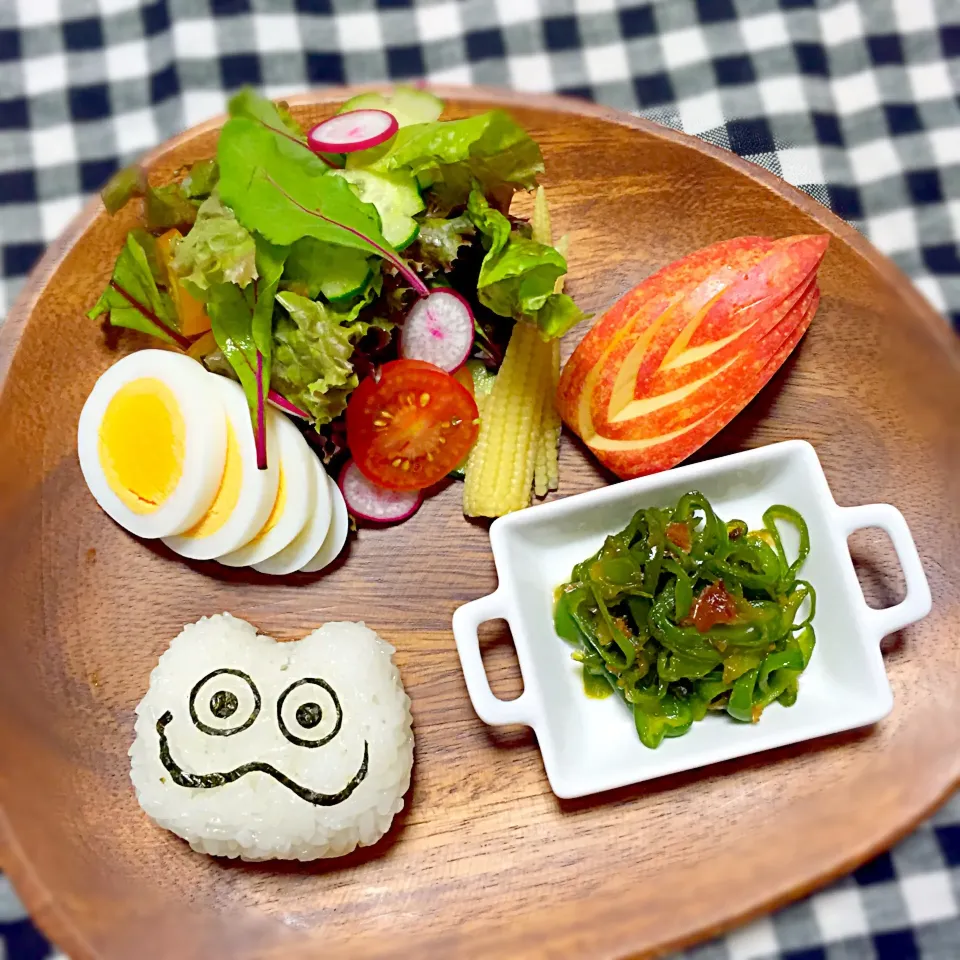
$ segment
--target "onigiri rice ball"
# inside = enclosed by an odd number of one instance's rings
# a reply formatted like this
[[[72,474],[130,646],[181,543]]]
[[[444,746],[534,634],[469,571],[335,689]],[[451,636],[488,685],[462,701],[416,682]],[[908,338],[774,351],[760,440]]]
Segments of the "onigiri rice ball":
[[[328,623],[300,641],[280,642],[258,633],[249,623],[223,613],[186,626],[170,645],[151,674],[148,691],[136,709],[136,737],[130,749],[131,777],[141,807],[157,824],[185,839],[196,852],[247,860],[290,859],[308,860],[345,855],[358,846],[374,844],[387,832],[409,786],[413,755],[410,703],[392,659],[393,648],[362,623]]]

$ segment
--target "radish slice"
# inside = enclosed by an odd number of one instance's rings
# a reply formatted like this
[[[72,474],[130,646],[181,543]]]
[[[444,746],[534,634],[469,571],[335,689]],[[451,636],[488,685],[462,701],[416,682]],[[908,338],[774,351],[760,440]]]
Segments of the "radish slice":
[[[398,122],[392,114],[376,109],[361,109],[340,114],[313,127],[307,134],[308,146],[316,153],[349,153],[364,150],[379,145],[392,137],[398,129]]]
[[[344,467],[339,478],[339,485],[350,513],[359,519],[381,523],[396,523],[406,519],[416,512],[423,500],[422,491],[399,491],[387,489],[372,482],[364,476],[354,461],[350,460]]]
[[[453,373],[466,362],[472,346],[474,334],[474,319],[470,305],[460,294],[450,289],[443,288],[432,291],[427,297],[416,302],[408,313],[402,329],[400,352],[402,357],[431,363],[447,372]]]

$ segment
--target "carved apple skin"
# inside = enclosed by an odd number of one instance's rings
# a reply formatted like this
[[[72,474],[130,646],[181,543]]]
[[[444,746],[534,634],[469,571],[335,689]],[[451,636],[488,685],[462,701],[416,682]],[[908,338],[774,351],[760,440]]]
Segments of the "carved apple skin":
[[[813,235],[776,239],[745,237],[714,244],[667,266],[631,290],[595,323],[564,367],[557,390],[557,408],[566,423],[605,465],[620,477],[634,477],[667,469],[682,461],[725,426],[752,399],[784,361],[811,323],[820,299],[815,275],[828,245],[828,236]]]

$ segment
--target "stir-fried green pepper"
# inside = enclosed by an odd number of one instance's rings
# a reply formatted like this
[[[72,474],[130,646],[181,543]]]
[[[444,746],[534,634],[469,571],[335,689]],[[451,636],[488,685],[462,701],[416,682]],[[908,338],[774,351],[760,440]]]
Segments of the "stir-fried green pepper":
[[[775,701],[790,707],[796,700],[800,675],[808,664],[816,641],[812,624],[817,602],[813,585],[796,577],[811,548],[806,523],[797,511],[784,505],[771,506],[763,515],[764,528],[752,532],[743,520],[722,521],[702,494],[695,491],[683,495],[674,508],[639,509],[625,529],[608,537],[597,553],[574,567],[570,582],[557,589],[554,622],[558,635],[578,648],[572,656],[582,664],[585,689],[593,696],[601,695],[605,684],[631,706],[639,739],[653,749],[665,738],[683,735],[710,710],[724,711],[737,720],[757,723],[764,709]],[[798,557],[789,563],[776,522],[794,525],[799,535]]]

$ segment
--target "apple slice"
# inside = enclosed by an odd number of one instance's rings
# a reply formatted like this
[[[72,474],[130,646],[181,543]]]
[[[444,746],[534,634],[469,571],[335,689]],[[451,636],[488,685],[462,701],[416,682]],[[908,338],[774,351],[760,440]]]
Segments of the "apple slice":
[[[756,378],[781,345],[804,320],[819,298],[819,291],[814,282],[806,289],[803,297],[772,327],[754,339],[749,350],[736,354],[710,372],[681,386],[630,402],[615,421],[605,423],[598,433],[609,439],[641,440],[660,437],[675,430],[682,424],[695,424],[714,409],[742,394],[750,398],[760,389],[755,384]]]
[[[613,351],[627,334],[650,326],[674,303],[693,290],[727,264],[737,264],[742,255],[757,260],[764,250],[772,246],[772,241],[759,237],[743,237],[721,242],[699,250],[663,268],[627,293],[595,322],[563,369],[559,389],[572,402],[580,395],[586,379],[598,363]]]
[[[603,464],[618,476],[624,478],[644,475],[668,469],[690,456],[726,426],[755,396],[777,371],[804,334],[812,319],[819,301],[818,291],[810,308],[800,322],[779,345],[770,358],[751,381],[752,392],[744,391],[718,406],[699,420],[659,437],[628,441],[607,439],[596,435],[589,445],[591,450]]]
[[[685,458],[729,421],[757,393],[782,360],[769,367],[798,330],[805,331],[820,300],[814,277],[829,240],[824,236],[801,236],[775,240],[751,236],[716,244],[669,265],[628,293],[596,323],[565,366],[558,389],[557,406],[565,421],[605,463],[622,476],[635,476],[667,468]]]

